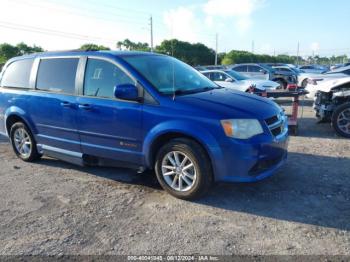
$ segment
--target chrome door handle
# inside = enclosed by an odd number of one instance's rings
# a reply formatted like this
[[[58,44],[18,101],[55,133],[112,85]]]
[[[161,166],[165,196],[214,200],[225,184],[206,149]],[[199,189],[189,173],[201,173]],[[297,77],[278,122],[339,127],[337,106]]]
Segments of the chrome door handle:
[[[78,107],[81,109],[87,110],[91,110],[92,108],[92,106],[88,104],[80,104]]]
[[[67,107],[65,108],[71,107],[71,103],[64,101],[59,104],[63,107]]]

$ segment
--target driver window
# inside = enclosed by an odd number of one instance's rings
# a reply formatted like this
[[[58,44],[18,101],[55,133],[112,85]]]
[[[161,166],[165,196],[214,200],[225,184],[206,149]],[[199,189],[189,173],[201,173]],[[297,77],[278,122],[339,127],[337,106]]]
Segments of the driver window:
[[[212,81],[225,81],[227,77],[223,74],[221,73],[216,72],[211,74],[213,75],[212,79],[213,77]]]
[[[114,88],[116,85],[127,84],[136,84],[133,80],[118,67],[111,63],[107,61],[98,59],[88,59],[85,73],[84,86],[84,95],[88,96],[92,96],[104,98],[114,98]]]

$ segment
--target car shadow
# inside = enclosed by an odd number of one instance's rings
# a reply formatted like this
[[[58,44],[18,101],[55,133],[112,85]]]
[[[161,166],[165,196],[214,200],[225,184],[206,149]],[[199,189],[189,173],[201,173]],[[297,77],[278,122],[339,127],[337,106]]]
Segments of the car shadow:
[[[342,140],[347,138],[345,138],[337,135],[334,129],[332,128],[331,123],[327,122],[328,123],[319,123],[317,119],[315,118],[304,117],[300,117],[298,120],[298,131],[297,136],[303,137],[316,138],[325,138]]]
[[[219,184],[211,191],[207,197],[196,202],[199,204],[222,209],[229,211],[241,212],[274,219],[325,227],[336,228],[342,230],[350,231],[350,175],[349,171],[350,165],[350,158],[344,158],[312,155],[299,153],[290,153],[287,164],[274,176],[265,180],[255,183]]]
[[[272,177],[256,183],[246,183],[216,184],[208,195],[193,202],[212,208],[217,208],[232,212],[240,212],[279,220],[325,227],[336,228],[342,230],[350,231],[350,178],[349,174],[350,158],[329,157],[298,153],[290,153],[286,165],[276,174]],[[78,170],[94,176],[102,177],[112,182],[117,182],[145,187],[157,191],[162,190],[156,179],[154,172],[150,171],[139,174],[133,170],[121,168],[89,167],[80,167],[49,158],[45,158],[36,164],[61,168]]]
[[[85,173],[95,176],[107,179],[115,182],[119,182],[131,185],[138,185],[150,188],[156,190],[162,190],[153,171],[146,171],[142,173],[139,173],[135,170],[126,168],[87,166],[82,167],[55,159],[47,157],[44,157],[40,160],[35,162],[34,164],[53,167],[67,169],[71,169]]]

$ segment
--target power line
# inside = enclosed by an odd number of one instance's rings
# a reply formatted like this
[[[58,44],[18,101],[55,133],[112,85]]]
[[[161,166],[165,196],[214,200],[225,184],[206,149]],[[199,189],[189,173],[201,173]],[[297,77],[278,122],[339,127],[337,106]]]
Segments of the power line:
[[[64,37],[67,38],[78,39],[82,40],[95,41],[101,41],[115,44],[117,41],[111,39],[107,39],[93,36],[94,37],[90,36],[73,33],[55,30],[44,28],[28,26],[24,25],[16,24],[0,21],[0,27],[8,28],[17,30],[33,32],[41,34],[46,34]]]
[[[140,17],[126,16],[123,14],[118,14],[113,12],[109,12],[90,9],[89,8],[79,7],[74,8],[75,6],[67,4],[71,9],[77,11],[75,12],[61,8],[57,8],[50,6],[45,6],[43,5],[30,3],[19,0],[15,0],[14,2],[18,4],[21,3],[29,6],[52,10],[56,12],[58,12],[75,15],[88,18],[93,18],[97,20],[107,21],[118,22],[125,22],[129,24],[140,24],[144,25],[146,22],[146,17],[142,18]],[[96,14],[101,14],[102,16],[103,17],[92,15],[91,14],[91,13]],[[104,16],[109,16],[109,18]],[[142,20],[143,22],[140,21]]]

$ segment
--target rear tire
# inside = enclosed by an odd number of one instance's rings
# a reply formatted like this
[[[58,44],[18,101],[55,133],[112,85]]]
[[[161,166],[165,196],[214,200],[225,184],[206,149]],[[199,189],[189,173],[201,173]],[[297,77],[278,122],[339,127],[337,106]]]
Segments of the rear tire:
[[[213,175],[209,157],[203,148],[197,143],[192,140],[183,138],[175,139],[164,145],[158,152],[156,157],[155,168],[157,178],[162,188],[175,197],[186,200],[192,200],[204,195],[210,188],[213,182]]]
[[[14,151],[17,156],[24,161],[28,162],[32,162],[39,159],[42,156],[38,153],[35,140],[31,132],[27,126],[22,122],[16,122],[11,126],[10,133],[10,140]]]
[[[332,125],[337,134],[344,137],[349,138],[350,138],[350,102],[348,102],[337,107],[333,113],[332,116]]]
[[[304,88],[307,86],[308,79],[307,78],[303,80],[301,84],[301,87]]]

